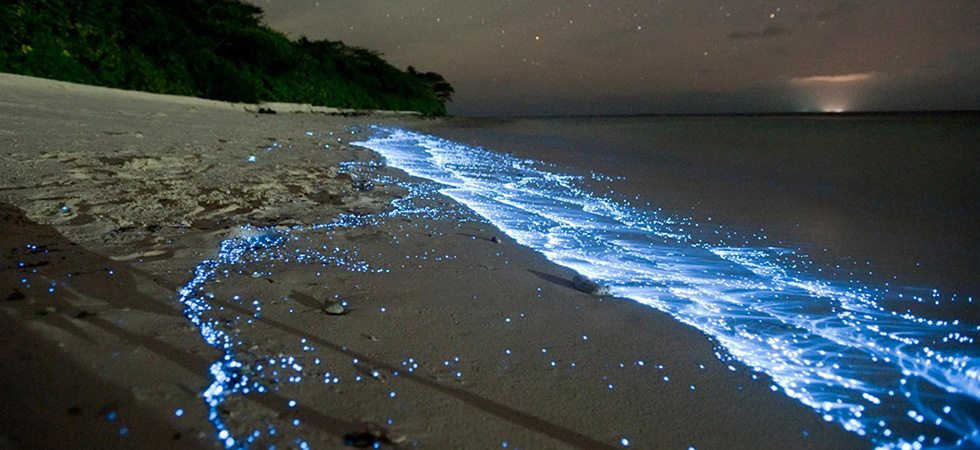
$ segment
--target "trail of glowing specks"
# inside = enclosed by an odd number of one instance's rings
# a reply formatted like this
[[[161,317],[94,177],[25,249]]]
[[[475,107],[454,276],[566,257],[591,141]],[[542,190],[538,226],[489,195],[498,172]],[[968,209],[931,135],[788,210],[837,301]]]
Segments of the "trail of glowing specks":
[[[625,202],[594,195],[583,188],[582,178],[549,171],[542,163],[484,150],[397,128],[374,127],[374,137],[356,144],[380,153],[390,166],[443,185],[441,192],[472,209],[519,242],[544,254],[549,259],[609,286],[612,293],[657,308],[713,337],[724,349],[723,358],[735,358],[773,378],[773,391],[781,391],[817,411],[825,420],[838,422],[847,430],[869,438],[880,448],[980,447],[977,412],[980,408],[980,349],[975,345],[980,326],[973,322],[935,320],[890,310],[881,305],[885,291],[810,276],[787,262],[793,253],[786,249],[710,244],[694,239],[686,229],[701,227],[631,207]]]
[[[338,267],[357,272],[385,272],[384,268],[374,268],[355,258],[343,249],[337,248],[327,251],[308,249],[300,253],[276,254],[277,250],[302,231],[307,231],[307,227],[254,227],[244,226],[239,236],[222,242],[216,259],[203,261],[195,268],[195,277],[179,291],[179,299],[185,306],[184,315],[197,327],[206,342],[222,351],[223,356],[209,367],[213,382],[202,394],[209,410],[209,419],[216,429],[217,436],[226,448],[243,448],[263,435],[258,429],[245,436],[234,437],[231,429],[222,418],[220,407],[232,394],[246,395],[252,392],[265,393],[275,389],[271,387],[264,372],[277,366],[291,367],[301,374],[302,362],[293,356],[268,359],[264,357],[246,359],[246,354],[240,350],[242,342],[230,331],[226,320],[211,315],[217,309],[215,296],[207,287],[220,276],[244,270],[258,260],[265,259]],[[332,228],[351,227],[370,223],[373,217],[342,215],[336,221],[313,228]],[[259,301],[255,300],[255,318],[260,317],[261,309]],[[271,426],[265,431],[269,437],[276,434],[276,427]],[[298,440],[295,444],[301,448],[308,448],[306,441]],[[301,375],[288,377],[290,382],[300,382]],[[253,276],[265,275],[260,272],[252,272]]]
[[[276,368],[291,369],[297,374],[285,379],[289,384],[302,381],[303,360],[297,356],[256,355],[242,349],[244,341],[235,329],[241,318],[229,319],[221,317],[223,299],[214,293],[213,284],[224,278],[239,276],[260,277],[272,274],[256,270],[262,263],[309,264],[361,273],[387,273],[390,269],[373,266],[358,258],[356,250],[337,247],[297,248],[286,252],[287,243],[297,244],[306,232],[339,230],[371,226],[391,217],[414,217],[432,219],[444,219],[449,216],[446,211],[416,205],[416,199],[433,195],[437,187],[431,184],[410,183],[375,173],[380,161],[341,163],[341,170],[361,185],[375,181],[404,187],[408,192],[407,196],[394,200],[389,210],[374,214],[342,214],[329,223],[310,226],[267,227],[241,226],[236,237],[222,241],[216,258],[202,261],[194,270],[194,277],[179,290],[179,300],[185,307],[183,312],[186,318],[196,326],[205,341],[222,352],[222,356],[209,367],[212,382],[202,394],[218,439],[227,448],[245,448],[264,439],[272,438],[283,432],[272,425],[237,436],[221,415],[221,407],[233,395],[261,394],[276,391],[279,375]],[[252,301],[253,315],[243,321],[250,324],[261,316],[261,301]],[[298,438],[292,442],[297,448],[310,448],[305,440]],[[323,382],[327,384],[340,382],[327,371]],[[315,132],[306,132],[307,136],[340,140],[331,132],[326,136],[315,136]],[[278,143],[266,148],[266,154],[283,147]],[[315,350],[302,339],[303,351]],[[236,295],[229,300],[239,304],[243,299]],[[253,154],[246,159],[250,164],[258,161]],[[359,127],[349,129],[350,135],[359,133]],[[299,425],[299,420],[294,418],[292,425]],[[296,401],[290,401],[288,406],[295,407]],[[183,415],[183,409],[178,409],[177,416]],[[311,363],[320,364],[318,357]]]

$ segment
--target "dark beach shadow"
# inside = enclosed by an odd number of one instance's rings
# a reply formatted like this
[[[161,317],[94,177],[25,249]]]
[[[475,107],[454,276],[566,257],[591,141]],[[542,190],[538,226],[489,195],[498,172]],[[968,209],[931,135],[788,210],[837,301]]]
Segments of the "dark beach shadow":
[[[133,288],[140,276],[174,292],[176,286],[126,262],[114,261],[74,243],[51,227],[32,222],[18,207],[0,202],[0,222],[8,233],[0,234],[0,248],[22,248],[24,239],[36,243],[51,251],[29,257],[40,274],[50,277],[66,271],[74,274],[72,288],[75,292],[104,301],[108,309],[129,309],[162,316],[181,317],[181,305],[164,301],[141,293]],[[203,442],[193,439],[176,442],[180,435],[172,425],[158,418],[159,411],[140,402],[124,387],[90,373],[90,368],[81,366],[63,355],[63,350],[51,349],[42,338],[37,345],[27,346],[32,358],[4,368],[0,375],[0,386],[19,386],[23,381],[10,379],[10,373],[31,369],[45,371],[36,377],[39,381],[32,388],[55,392],[67,391],[61,396],[71,403],[77,395],[72,390],[82,389],[102,393],[94,398],[127,411],[142,411],[139,415],[127,414],[127,419],[135,431],[125,438],[135,447],[154,447],[150,443],[172,436],[177,447],[200,447]],[[35,314],[45,303],[5,301],[5,306],[20,310],[20,317],[38,321],[59,329],[88,345],[99,345],[90,333],[77,325],[82,321],[110,335],[123,347],[133,345],[196,376],[174,385],[193,399],[208,383],[208,368],[220,355],[220,350],[208,347],[213,353],[193,353],[158,338],[125,328],[96,312],[84,310],[64,301],[56,302],[57,310]],[[263,395],[242,397],[283,414],[299,412],[308,425],[341,439],[344,434],[356,429],[355,422],[330,416],[310,407],[284,408],[288,400],[276,392]],[[34,423],[38,426],[14,430],[23,443],[51,443],[72,441],[71,436],[92,432],[85,418],[75,417],[55,435],[31,431],[59,421],[47,417],[61,418],[62,411],[41,410],[27,419],[17,419],[16,424]],[[0,315],[1,330],[16,333],[19,340],[33,340],[36,332],[14,316]],[[23,413],[13,406],[29,399],[29,395],[20,395],[18,390],[17,402],[0,402],[0,423],[8,424]],[[311,296],[293,291],[293,297],[305,306],[319,310],[320,302]],[[17,284],[7,281],[20,270],[5,270],[0,266],[0,287]],[[43,364],[56,365],[60,373],[71,374],[70,380],[50,385],[48,378],[59,378],[53,369]],[[0,345],[0,356],[16,350],[8,345]],[[68,444],[28,446],[39,448],[65,448]],[[85,417],[92,416],[98,408],[85,406]],[[114,271],[111,278],[105,274],[109,267]],[[235,308],[244,315],[251,312],[241,308]],[[119,447],[113,440],[106,448]]]
[[[326,304],[322,301],[318,300],[312,296],[296,290],[290,290],[289,298],[297,302],[306,307],[314,310],[318,310],[322,309]]]
[[[563,287],[575,290],[574,286],[570,280],[554,275],[538,271],[531,269],[526,269],[531,273],[543,280]]]
[[[139,402],[131,390],[102,377],[97,370],[66,357],[65,349],[46,339],[38,339],[35,329],[14,315],[0,314],[0,323],[4,341],[0,347],[0,358],[4,361],[0,379],[0,426],[4,435],[2,448],[19,448],[215,448],[193,437],[182,437],[181,429],[160,416],[158,411]],[[125,422],[111,423],[105,419],[105,412],[117,410]],[[125,423],[130,432],[123,437],[118,431],[119,423]]]
[[[461,233],[457,233],[458,235],[480,240],[491,242],[492,242],[492,239],[487,237],[480,236],[467,233],[459,232]]]

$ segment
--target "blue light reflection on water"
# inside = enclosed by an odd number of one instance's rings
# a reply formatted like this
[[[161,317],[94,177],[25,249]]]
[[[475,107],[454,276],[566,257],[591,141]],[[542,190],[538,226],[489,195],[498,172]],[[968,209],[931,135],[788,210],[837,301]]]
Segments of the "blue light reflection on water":
[[[694,239],[684,226],[700,227],[594,195],[583,187],[582,178],[543,169],[543,164],[396,128],[374,127],[375,135],[369,141],[353,143],[380,153],[391,166],[444,185],[440,192],[471,208],[520,243],[538,251],[551,260],[609,286],[612,293],[657,308],[713,337],[728,355],[772,377],[776,389],[814,409],[827,421],[834,421],[883,448],[980,447],[980,350],[975,345],[980,326],[960,320],[942,321],[889,310],[879,304],[890,291],[814,277],[788,263],[793,252],[787,249],[713,243]]]

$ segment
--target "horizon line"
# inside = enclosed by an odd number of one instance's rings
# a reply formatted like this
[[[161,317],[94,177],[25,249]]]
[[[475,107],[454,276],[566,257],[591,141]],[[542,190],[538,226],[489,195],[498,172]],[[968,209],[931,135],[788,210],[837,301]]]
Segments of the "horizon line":
[[[488,115],[484,116],[470,115],[460,115],[450,114],[445,117],[464,119],[472,118],[477,119],[536,119],[593,118],[626,118],[649,117],[757,117],[790,116],[822,116],[833,117],[883,115],[980,115],[980,109],[954,109],[944,110],[939,109],[935,110],[894,110],[842,111],[838,112],[828,111],[736,112],[702,113],[651,113],[573,114],[510,115]]]

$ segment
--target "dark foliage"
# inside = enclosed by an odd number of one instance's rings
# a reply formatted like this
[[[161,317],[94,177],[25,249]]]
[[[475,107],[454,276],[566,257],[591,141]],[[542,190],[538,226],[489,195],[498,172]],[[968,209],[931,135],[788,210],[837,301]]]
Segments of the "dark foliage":
[[[437,73],[433,72],[427,72],[423,73],[417,72],[413,66],[409,66],[407,69],[408,73],[415,76],[426,84],[440,102],[445,103],[451,101],[451,98],[455,91],[450,84],[446,81],[444,77]]]
[[[411,110],[441,116],[453,90],[438,73],[403,72],[384,61],[378,53],[332,41],[289,40],[286,36],[261,24],[261,8],[233,0],[2,0],[0,10],[0,71],[121,88],[243,102],[278,101],[363,109]]]

